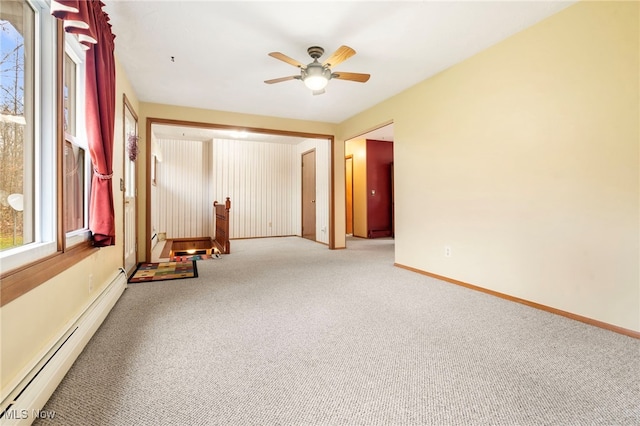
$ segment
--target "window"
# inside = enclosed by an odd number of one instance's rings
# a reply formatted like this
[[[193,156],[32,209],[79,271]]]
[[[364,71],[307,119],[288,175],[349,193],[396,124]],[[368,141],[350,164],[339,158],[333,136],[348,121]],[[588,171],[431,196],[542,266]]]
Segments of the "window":
[[[57,42],[61,24],[50,14],[49,5],[45,0],[2,0],[0,11],[0,70],[1,76],[0,107],[0,259],[3,292],[10,283],[22,282],[30,276],[29,268],[38,263],[38,268],[43,268],[42,261],[55,255],[66,254],[67,249],[89,239],[88,222],[88,203],[91,167],[84,129],[84,51],[73,35],[65,37],[64,49]],[[60,259],[53,259],[51,263],[61,265]],[[64,138],[60,131],[64,126]]]
[[[38,2],[4,0],[0,12],[1,39],[0,68],[2,83],[0,95],[1,120],[0,125],[0,244],[0,256],[3,271],[57,250],[55,235],[56,212],[55,203],[55,169],[56,141],[54,124],[55,78],[54,66],[55,52],[55,25],[48,15],[46,3]]]
[[[0,222],[0,251],[32,243],[34,238],[33,213],[33,193],[31,184],[34,168],[33,155],[28,155],[34,151],[33,131],[34,123],[33,104],[24,100],[34,96],[34,36],[35,12],[24,5],[17,3],[11,5],[11,9],[7,10],[3,7],[0,12],[1,40],[1,64],[2,90],[0,94],[0,105],[2,117],[0,124],[0,162],[2,169],[0,176],[0,195],[1,199]]]
[[[64,179],[63,200],[64,230],[66,234],[66,246],[68,247],[89,238],[88,223],[88,205],[90,182],[90,159],[83,125],[78,125],[84,122],[84,89],[84,51],[74,35],[66,34],[63,74],[63,108],[64,142],[63,157]]]

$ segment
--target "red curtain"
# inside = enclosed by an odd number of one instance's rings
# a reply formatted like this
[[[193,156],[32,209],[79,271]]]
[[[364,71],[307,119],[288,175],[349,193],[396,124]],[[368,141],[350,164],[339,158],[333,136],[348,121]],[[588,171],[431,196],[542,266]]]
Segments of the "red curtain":
[[[115,245],[114,203],[112,185],[113,144],[115,112],[115,77],[114,38],[108,16],[102,9],[104,5],[100,0],[54,0],[51,5],[52,15],[63,20],[66,31],[77,35],[79,40],[87,47],[86,56],[86,103],[85,107],[88,144],[93,165],[93,172],[89,212],[89,227],[93,235],[94,246],[102,246]]]

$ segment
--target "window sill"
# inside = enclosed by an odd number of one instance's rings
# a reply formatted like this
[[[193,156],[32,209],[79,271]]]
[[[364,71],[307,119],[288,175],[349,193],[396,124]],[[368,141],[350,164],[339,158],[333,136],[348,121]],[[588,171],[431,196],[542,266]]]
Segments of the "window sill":
[[[79,244],[69,249],[65,252],[59,252],[44,258],[39,259],[35,262],[7,272],[0,275],[0,306],[3,306],[42,284],[95,252],[98,248],[92,246],[90,241]]]

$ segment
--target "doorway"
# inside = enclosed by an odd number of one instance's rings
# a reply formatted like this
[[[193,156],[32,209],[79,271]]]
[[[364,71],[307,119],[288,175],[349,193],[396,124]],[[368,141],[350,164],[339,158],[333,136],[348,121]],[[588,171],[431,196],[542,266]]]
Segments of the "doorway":
[[[124,268],[127,274],[131,273],[137,264],[137,214],[136,166],[138,139],[138,117],[125,94],[123,100],[124,106],[123,111],[123,124],[124,140],[127,147],[124,154],[124,170],[122,184],[122,189],[124,193],[123,223],[124,233],[124,247],[123,262]]]
[[[393,123],[381,127],[345,141],[345,235],[363,238],[378,238],[393,237],[395,233],[395,225],[393,167]]]
[[[345,178],[346,184],[345,189],[346,201],[346,235],[353,235],[353,167],[353,155],[348,155],[345,159]]]
[[[316,208],[309,211],[315,214],[315,226],[307,225],[304,236],[326,245],[331,249],[336,248],[333,232],[335,221],[332,198],[334,137],[330,135],[245,127],[238,128],[220,124],[192,122],[155,118],[147,118],[146,126],[147,164],[146,176],[147,202],[145,206],[145,259],[150,259],[153,247],[165,230],[162,214],[169,215],[169,207],[176,207],[160,197],[160,190],[167,180],[162,180],[171,162],[175,162],[176,158],[168,158],[159,153],[163,161],[154,162],[154,150],[172,141],[187,140],[213,141],[215,147],[211,153],[211,172],[205,179],[214,181],[209,206],[215,199],[219,201],[229,196],[234,204],[230,214],[230,239],[301,235],[302,223],[302,176],[300,172],[301,154],[315,150],[315,179],[318,190],[311,196]]]
[[[316,150],[311,150],[302,154],[301,166],[302,170],[302,229],[301,233],[302,237],[316,242]]]

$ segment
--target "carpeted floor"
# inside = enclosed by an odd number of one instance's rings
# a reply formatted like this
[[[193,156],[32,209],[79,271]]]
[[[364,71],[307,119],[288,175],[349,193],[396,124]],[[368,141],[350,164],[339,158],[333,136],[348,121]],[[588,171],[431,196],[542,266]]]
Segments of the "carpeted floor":
[[[53,421],[39,420],[34,424],[89,425],[607,425],[640,425],[640,341],[427,277],[393,266],[393,240],[349,240],[347,250],[330,251],[324,246],[297,237],[234,241],[234,252],[216,261],[198,262],[198,279],[130,285],[45,407],[57,413]]]

